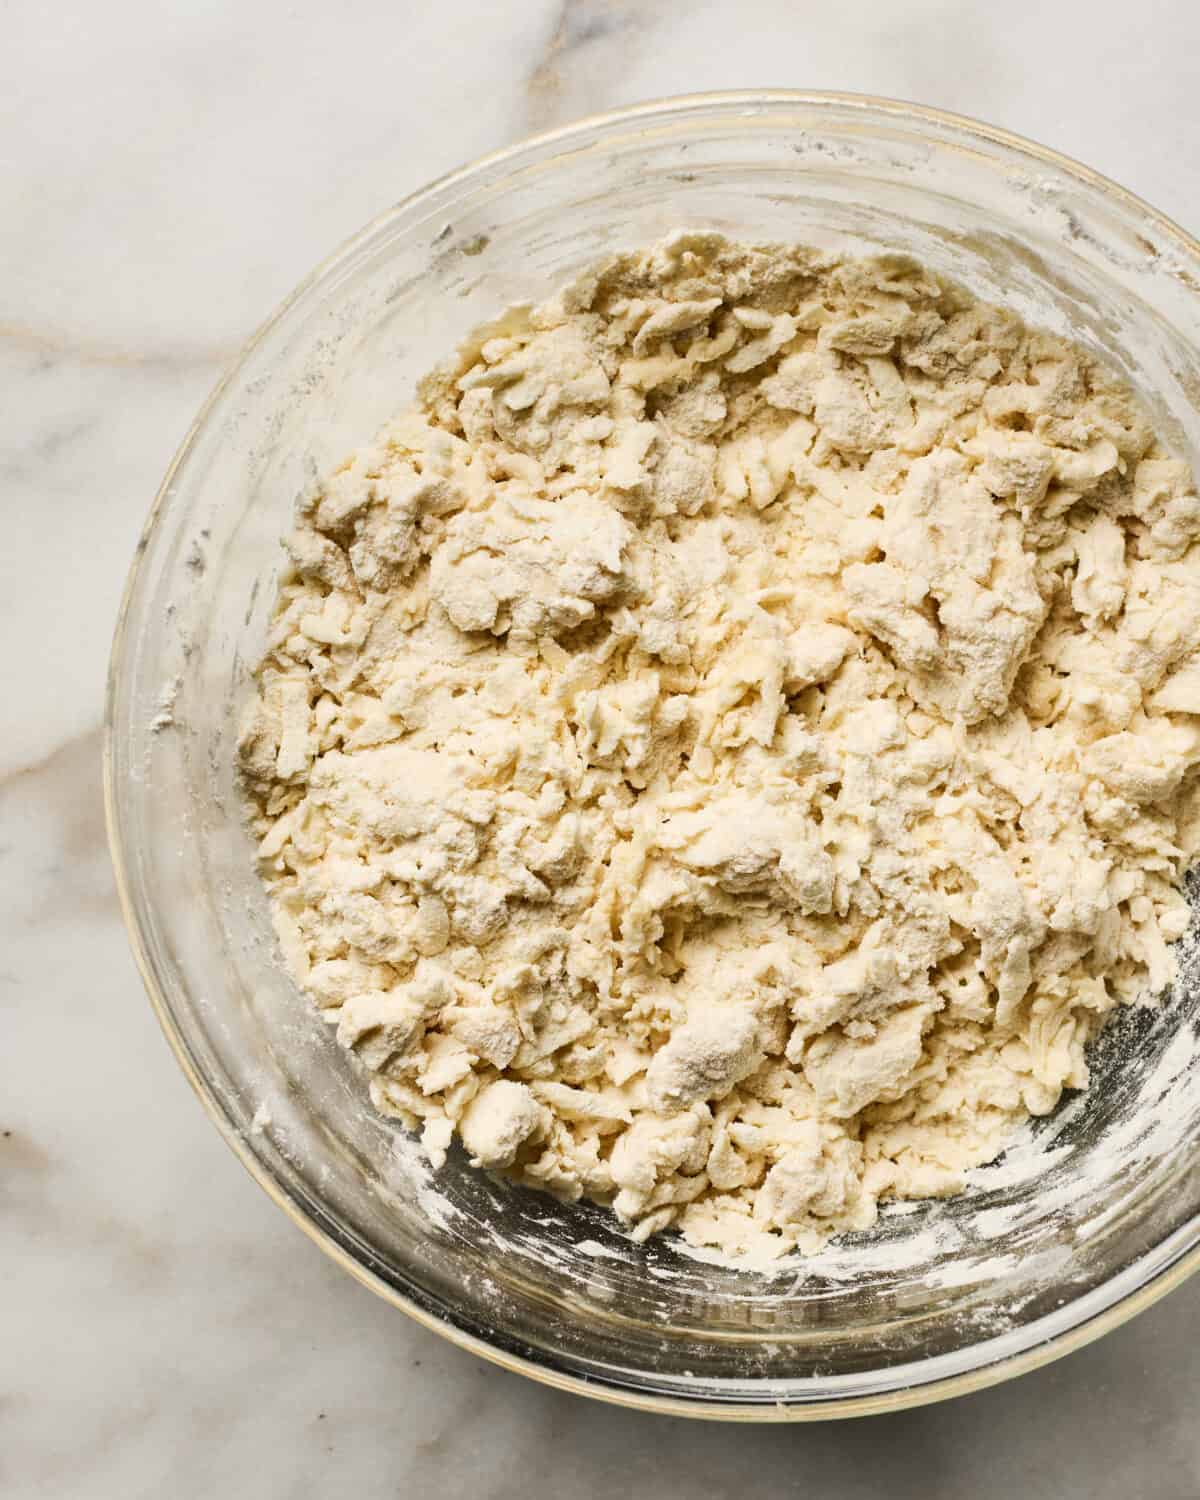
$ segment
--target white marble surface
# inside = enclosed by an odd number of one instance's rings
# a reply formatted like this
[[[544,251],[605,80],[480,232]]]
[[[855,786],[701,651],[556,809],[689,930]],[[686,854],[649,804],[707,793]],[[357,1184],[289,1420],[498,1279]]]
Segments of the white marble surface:
[[[826,7],[781,0],[442,0],[346,0],[327,8],[280,0],[11,2],[0,9],[0,449],[5,529],[0,551],[0,1021],[0,1492],[9,1497],[420,1495],[501,1497],[732,1496],[1115,1496],[1178,1500],[1200,1493],[1200,1284],[1193,1283],[1103,1342],[1017,1383],[945,1406],[861,1423],[751,1432],[633,1415],[551,1392],[482,1364],[421,1330],[336,1271],[247,1179],[202,1115],[157,1032],[126,949],[107,861],[99,793],[99,723],[109,632],[127,562],[157,482],[196,407],[244,336],[314,261],[381,208],[435,173],[536,128],[641,97],[698,88],[790,84],[889,93],[972,113],[1061,147],[1129,185],[1194,229],[1200,226],[1200,9],[1193,0],[1005,0],[844,0]]]

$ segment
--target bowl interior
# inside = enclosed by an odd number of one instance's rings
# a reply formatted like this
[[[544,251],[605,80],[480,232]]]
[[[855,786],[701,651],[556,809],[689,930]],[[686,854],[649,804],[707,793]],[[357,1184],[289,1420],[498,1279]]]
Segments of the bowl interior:
[[[233,779],[236,722],[273,598],[282,535],[296,491],[351,451],[412,397],[416,379],[473,327],[515,301],[538,300],[594,258],[682,227],[710,227],[750,240],[798,240],[857,253],[899,248],[1036,323],[1078,339],[1114,363],[1148,401],[1165,437],[1193,462],[1200,450],[1197,260],[1187,241],[1126,197],[1016,145],[898,106],[785,95],[684,101],[573,128],[455,175],[393,211],[327,264],[261,334],[202,416],[166,484],[134,572],[115,651],[110,706],[110,811],[124,897],[150,988],[182,1058],[257,1174],[376,1285],[512,1358],[634,1396],[751,1412],[862,1404],[1009,1364],[1034,1347],[1087,1326],[1168,1270],[1197,1240],[1200,993],[1192,934],[1181,980],[1159,1008],[1122,1011],[1093,1050],[1093,1088],[1029,1130],[957,1200],[890,1209],[872,1234],[763,1272],[704,1263],[667,1237],[636,1246],[593,1206],[565,1206],[473,1172],[458,1152],[435,1180],[402,1129],[370,1112],[363,1079],[280,967]]]

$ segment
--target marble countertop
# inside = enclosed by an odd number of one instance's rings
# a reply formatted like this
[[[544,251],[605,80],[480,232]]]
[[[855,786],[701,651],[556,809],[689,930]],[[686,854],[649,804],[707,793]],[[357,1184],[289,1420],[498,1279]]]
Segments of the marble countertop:
[[[1131,187],[1193,229],[1200,228],[1199,8],[1193,0],[846,1],[821,8],[782,0],[458,0],[458,4],[209,0],[204,4],[14,0],[0,11],[0,147],[6,203],[0,247],[0,448],[8,531],[0,550],[3,728],[0,758],[0,1488],[5,1497],[427,1495],[491,1500],[815,1494],[833,1500],[943,1496],[1179,1500],[1200,1493],[1200,1278],[1102,1342],[1014,1383],[946,1405],[859,1423],[748,1430],[637,1415],[550,1391],[473,1359],[411,1323],[336,1270],[254,1187],[204,1117],[158,1033],[126,947],[108,862],[100,797],[100,713],[110,630],[127,564],[158,480],[197,407],[247,333],[316,260],[382,208],[433,175],[524,134],[603,107],[688,89],[783,84],[880,92],[974,114],[1064,149]]]

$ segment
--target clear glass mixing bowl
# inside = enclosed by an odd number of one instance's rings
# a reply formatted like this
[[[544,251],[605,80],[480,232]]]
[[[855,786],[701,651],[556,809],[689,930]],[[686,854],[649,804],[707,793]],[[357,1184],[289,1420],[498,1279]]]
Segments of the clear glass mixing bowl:
[[[666,1237],[635,1246],[600,1209],[563,1206],[471,1171],[459,1154],[433,1183],[403,1131],[369,1111],[363,1081],[280,968],[233,777],[236,716],[265,628],[289,506],[311,472],[331,466],[412,396],[415,380],[473,326],[514,301],[540,298],[591,259],[688,225],[750,238],[800,240],[860,252],[899,247],[978,292],[1104,353],[1142,391],[1168,439],[1195,462],[1200,444],[1200,245],[1147,206],[1088,170],[1005,133],[925,109],[855,97],[776,92],[686,97],[589,120],[499,153],[437,182],[389,211],[319,268],[259,332],[203,409],[165,479],[138,548],[117,628],[109,687],[105,792],[123,908],[146,985],[178,1060],[225,1137],[261,1185],[331,1256],[388,1300],[473,1351],[559,1386],[655,1409],[744,1419],[861,1413],[961,1392],[1031,1367],[1115,1325],[1196,1269],[1200,1239],[1200,994],[1188,948],[1183,979],[1161,1009],[1122,1012],[1095,1050],[1093,1089],[1044,1122],[957,1200],[887,1213],[874,1233],[811,1262],[752,1273],[699,1262]]]

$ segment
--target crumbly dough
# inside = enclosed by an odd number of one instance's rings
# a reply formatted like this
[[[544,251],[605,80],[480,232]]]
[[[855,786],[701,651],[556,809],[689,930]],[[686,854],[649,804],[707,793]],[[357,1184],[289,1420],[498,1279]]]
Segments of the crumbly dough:
[[[1178,881],[1200,842],[1195,793],[1200,747],[1200,511],[1187,467],[1163,451],[1131,393],[1086,354],[894,255],[867,261],[685,232],[596,268],[542,308],[512,308],[423,383],[420,402],[303,498],[240,749],[261,860],[287,965],[368,1070],[375,1105],[415,1128],[438,1165],[456,1132],[473,1162],[559,1195],[608,1203],[639,1237],[675,1225],[692,1244],[763,1257],[872,1225],[880,1198],[947,1195],[1002,1148],[1014,1125],[1088,1082],[1085,1045],[1112,1007],[1162,991],[1189,914]]]

